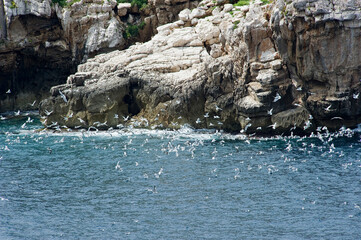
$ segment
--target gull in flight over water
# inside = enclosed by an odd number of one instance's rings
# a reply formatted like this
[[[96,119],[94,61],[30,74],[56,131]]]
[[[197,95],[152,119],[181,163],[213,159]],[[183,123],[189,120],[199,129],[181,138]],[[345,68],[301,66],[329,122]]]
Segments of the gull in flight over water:
[[[44,111],[47,116],[48,116],[54,112],[52,111],[50,111],[50,112],[45,109]]]
[[[268,111],[266,112],[270,115],[272,115],[273,108]]]
[[[250,123],[246,125],[244,129],[246,132],[248,128],[252,126],[252,124]]]
[[[274,124],[268,126],[268,127],[272,127],[272,129],[276,129],[277,123],[276,121]]]
[[[331,120],[343,120],[343,118],[341,117],[335,117],[331,118]]]
[[[59,93],[61,97],[64,101],[66,103],[68,103],[68,101],[65,95],[64,96],[64,92],[63,94],[59,89]]]
[[[330,111],[330,109],[332,105],[330,105],[324,109],[327,111]]]
[[[276,95],[273,101],[274,102],[276,102],[281,99],[281,95],[280,97],[279,93],[276,93]]]
[[[85,123],[85,121],[79,117],[78,118],[79,122],[81,123]]]
[[[29,105],[34,106],[36,102],[36,101],[35,99],[34,102],[31,104]]]
[[[309,120],[305,122],[304,130],[308,129],[311,125],[312,124]]]

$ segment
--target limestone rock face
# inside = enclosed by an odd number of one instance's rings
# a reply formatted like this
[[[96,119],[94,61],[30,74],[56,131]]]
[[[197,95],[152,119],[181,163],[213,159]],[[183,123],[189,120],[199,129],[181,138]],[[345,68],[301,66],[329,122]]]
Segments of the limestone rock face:
[[[344,125],[354,126],[360,122],[361,104],[358,94],[361,90],[361,42],[359,38],[361,31],[361,2],[344,0],[331,2],[326,0],[310,1],[299,0],[283,7],[284,11],[275,8],[272,18],[275,40],[277,47],[282,58],[287,64],[290,75],[300,90],[302,102],[314,117],[317,124],[338,128]],[[278,0],[278,4],[283,2]]]
[[[20,108],[24,110],[31,109],[36,109],[43,95],[48,95],[49,85],[54,84],[60,84],[73,69],[71,51],[66,37],[59,21],[51,7],[51,2],[47,0],[29,1],[11,1],[5,0],[5,6],[7,30],[7,39],[0,39],[0,111],[7,111]],[[5,94],[10,89],[11,93]]]
[[[27,110],[36,108],[43,97],[47,96],[51,86],[62,83],[70,73],[74,72],[77,64],[87,58],[87,56],[100,50],[121,48],[126,45],[122,35],[124,27],[116,16],[114,9],[117,1],[96,1],[82,0],[70,6],[63,8],[49,0],[5,0],[5,9],[7,20],[7,37],[0,45],[0,83],[0,111],[7,111],[17,109]],[[3,94],[9,89],[11,90],[11,94]]]
[[[361,76],[360,41],[360,4],[350,1],[339,1],[330,6],[329,1],[320,0],[287,2],[279,0],[272,4],[264,5],[259,1],[249,6],[233,8],[226,4],[205,0],[199,4],[197,10],[184,10],[179,13],[179,20],[156,28],[159,33],[146,43],[133,45],[129,49],[99,55],[78,66],[78,72],[69,77],[66,84],[51,88],[52,96],[41,103],[40,114],[46,117],[45,125],[50,125],[54,122],[70,127],[105,128],[129,125],[156,128],[177,128],[183,124],[188,124],[196,128],[207,128],[222,129],[227,131],[266,134],[300,132],[311,132],[321,125],[335,130],[342,126],[352,127],[360,123],[361,109],[359,97]]]
[[[117,0],[82,0],[74,2],[69,1],[67,6],[62,7],[49,0],[4,0],[7,30],[7,38],[0,41],[0,112],[18,109],[24,110],[31,109],[37,109],[39,103],[48,93],[51,86],[63,83],[68,76],[75,71],[78,64],[99,53],[106,52],[117,49],[123,49],[136,39],[143,41],[147,40],[156,33],[156,29],[159,25],[175,20],[177,15],[182,9],[194,7],[192,1],[181,2],[177,0],[165,2],[153,2],[144,10],[133,7],[129,3],[117,4]],[[144,24],[144,29],[139,29],[140,37],[132,36],[125,39],[124,34],[129,26]],[[9,89],[11,90],[11,94],[5,94]],[[35,100],[37,104],[32,104]]]

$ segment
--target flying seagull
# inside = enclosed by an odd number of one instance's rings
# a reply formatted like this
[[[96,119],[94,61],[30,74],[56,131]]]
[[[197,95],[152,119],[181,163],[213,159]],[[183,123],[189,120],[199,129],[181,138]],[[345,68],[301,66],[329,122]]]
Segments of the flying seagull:
[[[68,101],[65,95],[64,96],[64,92],[63,94],[59,89],[59,93],[61,97],[64,101],[66,103],[68,103]]]
[[[276,95],[273,101],[274,102],[276,102],[281,99],[281,95],[280,97],[279,93],[276,93]]]

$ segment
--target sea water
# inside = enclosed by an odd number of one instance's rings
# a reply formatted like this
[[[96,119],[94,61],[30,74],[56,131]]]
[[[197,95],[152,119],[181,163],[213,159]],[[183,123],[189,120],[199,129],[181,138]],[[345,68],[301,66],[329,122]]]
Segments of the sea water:
[[[63,132],[41,131],[40,120],[32,115],[0,120],[0,239],[361,239],[361,149],[360,132],[343,128],[338,133],[329,133],[325,128],[315,132],[311,137],[284,137],[260,138],[226,134],[214,131],[198,131],[188,128],[176,131],[135,129],[131,128],[106,131],[67,131]]]

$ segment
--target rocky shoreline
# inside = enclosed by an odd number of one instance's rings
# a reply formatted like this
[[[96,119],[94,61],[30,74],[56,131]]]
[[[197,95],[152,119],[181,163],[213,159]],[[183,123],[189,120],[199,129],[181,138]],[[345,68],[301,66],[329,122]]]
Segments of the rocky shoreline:
[[[252,134],[274,134],[309,133],[323,126],[333,130],[343,127],[354,127],[361,123],[361,56],[360,52],[361,46],[361,2],[346,0],[332,2],[324,0],[302,0],[292,1],[278,0],[271,3],[257,0],[246,6],[237,6],[220,1],[205,0],[192,10],[186,8],[180,12],[177,21],[157,27],[155,37],[144,43],[138,43],[125,50],[118,50],[98,55],[79,65],[75,74],[69,76],[66,83],[52,88],[50,97],[40,103],[40,113],[44,118],[45,127],[64,126],[72,128],[95,128],[99,129],[118,128],[128,125],[137,127],[178,129],[185,124],[195,128],[207,128]]]

